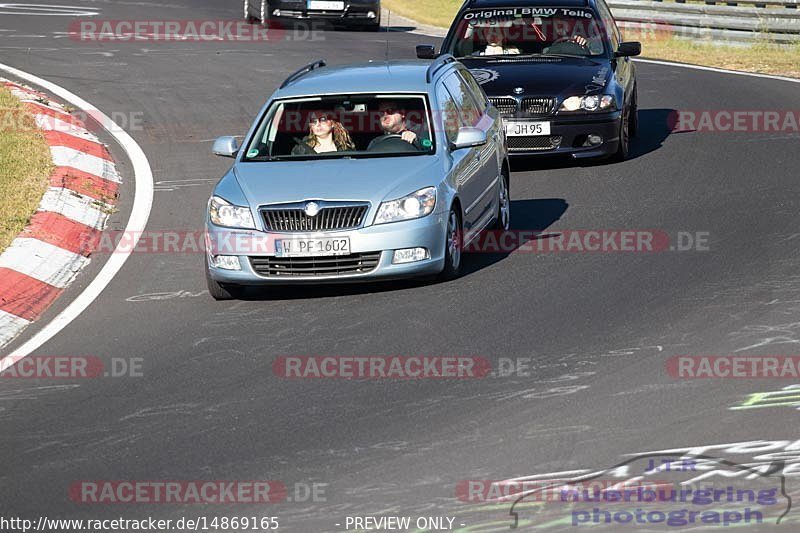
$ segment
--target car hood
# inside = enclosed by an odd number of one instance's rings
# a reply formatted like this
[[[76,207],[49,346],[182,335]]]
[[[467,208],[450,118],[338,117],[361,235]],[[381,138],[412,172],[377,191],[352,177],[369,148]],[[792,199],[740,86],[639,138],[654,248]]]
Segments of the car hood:
[[[376,205],[382,201],[403,196],[426,186],[436,186],[441,180],[441,170],[436,170],[440,164],[438,156],[422,155],[416,156],[361,159],[348,159],[238,163],[234,168],[234,173],[243,192],[251,206],[312,200],[345,201],[351,200],[368,201]]]
[[[504,58],[466,58],[460,59],[474,74],[489,96],[509,96],[515,94],[514,90],[520,87],[524,89],[524,94],[534,96],[550,96],[564,98],[572,96],[602,92],[609,82],[611,74],[610,63],[607,58],[594,58],[590,59],[574,58],[539,57],[528,60],[516,59],[511,55]]]

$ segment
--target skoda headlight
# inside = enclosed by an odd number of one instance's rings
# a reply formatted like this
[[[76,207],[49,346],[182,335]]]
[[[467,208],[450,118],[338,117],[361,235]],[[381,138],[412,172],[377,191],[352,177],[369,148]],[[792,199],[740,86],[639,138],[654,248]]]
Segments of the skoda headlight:
[[[404,197],[394,200],[381,203],[375,220],[375,224],[380,224],[419,218],[429,215],[434,209],[436,202],[436,187],[426,187]]]
[[[564,100],[559,110],[568,112],[583,111],[595,112],[596,111],[608,111],[615,110],[616,106],[614,96],[610,95],[590,95],[588,96],[573,96]]]
[[[235,206],[220,197],[212,196],[209,202],[209,213],[211,222],[216,225],[227,227],[255,229],[254,221],[249,208],[245,207]]]

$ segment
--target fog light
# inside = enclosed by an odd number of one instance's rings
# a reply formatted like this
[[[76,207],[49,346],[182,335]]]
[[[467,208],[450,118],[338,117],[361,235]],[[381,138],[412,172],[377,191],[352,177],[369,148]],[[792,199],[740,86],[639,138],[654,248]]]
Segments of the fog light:
[[[587,143],[591,146],[596,146],[600,145],[604,141],[602,137],[598,135],[591,134],[587,136]]]
[[[421,261],[429,258],[428,250],[425,248],[411,248],[407,249],[394,250],[393,264],[400,264]]]
[[[561,144],[562,140],[562,136],[558,135],[555,135],[550,137],[550,142],[552,146],[558,146]]]
[[[367,18],[370,19],[375,19],[376,17],[376,13],[373,11],[369,11],[367,14]]]
[[[238,256],[219,255],[213,257],[213,263],[215,267],[219,269],[239,271],[241,270],[241,265]]]
[[[277,9],[273,11],[273,16],[278,17],[282,16],[281,15],[281,11],[278,9]]]

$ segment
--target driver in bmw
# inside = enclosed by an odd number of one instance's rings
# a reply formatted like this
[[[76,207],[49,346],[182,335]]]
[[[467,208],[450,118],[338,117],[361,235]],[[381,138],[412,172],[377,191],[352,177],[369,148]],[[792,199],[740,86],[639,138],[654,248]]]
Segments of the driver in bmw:
[[[406,119],[406,110],[398,106],[396,102],[390,101],[385,101],[380,104],[379,108],[381,127],[383,131],[383,135],[373,140],[370,144],[370,148],[381,139],[391,135],[400,135],[402,140],[412,145],[418,150],[423,150],[421,142],[418,134],[410,129]]]

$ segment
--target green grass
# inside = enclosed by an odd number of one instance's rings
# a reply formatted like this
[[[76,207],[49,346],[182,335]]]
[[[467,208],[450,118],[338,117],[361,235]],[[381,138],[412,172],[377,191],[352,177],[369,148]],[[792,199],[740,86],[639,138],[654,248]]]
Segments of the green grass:
[[[403,16],[410,18],[421,23],[436,26],[449,27],[459,7],[463,4],[463,0],[382,0],[383,7]]]
[[[36,209],[48,185],[48,178],[52,169],[52,163],[50,151],[41,131],[37,129],[32,116],[26,112],[18,100],[4,87],[0,86],[0,252],[6,248],[25,226]]]
[[[646,58],[680,62],[734,70],[779,75],[800,78],[800,43],[790,46],[781,46],[765,43],[759,43],[752,46],[723,46],[710,43],[671,38],[659,33],[644,33],[639,34],[629,31],[628,38],[632,40],[641,40],[643,47],[642,57]],[[462,0],[383,0],[383,6],[401,15],[425,24],[444,27],[449,27],[458,9],[462,4]]]
[[[677,39],[643,41],[643,57],[701,65],[734,70],[769,74],[800,78],[800,44],[783,47],[765,43],[759,43],[749,47],[735,46],[723,46]]]

